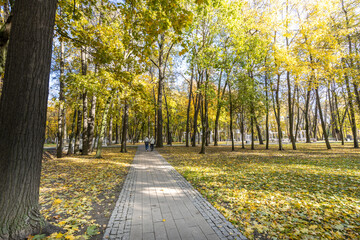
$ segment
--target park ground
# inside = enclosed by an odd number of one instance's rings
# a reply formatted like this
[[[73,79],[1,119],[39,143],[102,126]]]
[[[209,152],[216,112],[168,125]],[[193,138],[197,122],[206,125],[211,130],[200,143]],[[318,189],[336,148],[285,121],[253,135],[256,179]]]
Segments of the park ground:
[[[324,143],[314,143],[310,144],[298,144],[298,151],[291,150],[289,145],[285,145],[285,151],[278,151],[276,145],[270,145],[270,150],[265,150],[265,146],[256,145],[256,150],[242,149],[238,145],[234,153],[229,146],[208,147],[206,155],[200,155],[198,146],[186,148],[181,146],[167,147],[158,150],[176,169],[230,221],[237,226],[242,233],[251,239],[360,239],[360,150],[352,148],[350,143],[343,146],[337,143],[332,144],[333,150],[326,150]],[[51,238],[64,239],[101,239],[108,220],[137,148],[129,147],[129,152],[125,154],[120,153],[119,148],[104,148],[103,159],[96,159],[92,156],[71,156],[60,159],[52,158],[44,159],[40,195],[42,213],[49,222],[64,228],[68,232],[52,234]]]

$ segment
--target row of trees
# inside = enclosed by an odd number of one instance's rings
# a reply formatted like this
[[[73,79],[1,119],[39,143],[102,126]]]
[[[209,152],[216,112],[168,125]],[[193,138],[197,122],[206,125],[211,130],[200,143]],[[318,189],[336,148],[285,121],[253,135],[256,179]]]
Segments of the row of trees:
[[[53,69],[59,72],[60,84],[59,105],[59,139],[63,139],[65,126],[71,139],[75,138],[75,153],[78,149],[81,132],[84,145],[83,154],[89,154],[93,139],[102,140],[107,131],[108,138],[122,143],[122,151],[126,151],[127,139],[135,142],[147,135],[155,135],[158,147],[163,146],[163,141],[170,145],[173,140],[185,141],[187,146],[196,146],[196,139],[201,138],[202,154],[209,143],[212,132],[215,146],[219,143],[219,130],[229,132],[225,138],[230,139],[234,150],[234,130],[240,129],[243,148],[246,135],[251,134],[251,148],[254,148],[255,136],[261,144],[265,140],[267,149],[271,138],[276,138],[280,150],[285,137],[291,142],[294,150],[300,133],[304,133],[306,142],[322,138],[330,149],[329,137],[343,142],[349,134],[354,142],[354,147],[358,147],[358,132],[357,121],[360,111],[360,97],[358,91],[359,62],[358,1],[245,1],[231,2],[210,0],[205,2],[190,3],[186,2],[127,2],[117,5],[105,1],[79,2],[77,7],[66,1],[61,2],[57,24],[58,40],[55,45],[56,59]],[[58,158],[62,153],[62,141],[59,141]],[[67,122],[64,126],[65,111]]]

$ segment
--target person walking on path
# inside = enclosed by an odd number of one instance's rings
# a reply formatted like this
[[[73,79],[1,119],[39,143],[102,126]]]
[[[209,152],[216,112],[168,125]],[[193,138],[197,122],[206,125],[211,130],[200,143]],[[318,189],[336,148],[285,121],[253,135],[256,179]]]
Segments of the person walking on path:
[[[155,140],[152,136],[150,140],[150,146],[152,152],[154,149]]]
[[[144,140],[145,146],[146,151],[148,151],[149,147],[149,143],[150,141],[148,137],[146,136]]]

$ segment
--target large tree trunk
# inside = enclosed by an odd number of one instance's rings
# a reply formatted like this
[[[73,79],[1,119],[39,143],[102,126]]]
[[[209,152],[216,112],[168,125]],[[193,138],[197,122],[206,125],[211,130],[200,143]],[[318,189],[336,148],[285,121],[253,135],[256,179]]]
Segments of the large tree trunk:
[[[331,147],[328,139],[328,135],[326,131],[326,127],[325,122],[323,118],[321,106],[320,99],[318,91],[318,86],[315,90],[316,94],[316,97],[318,109],[320,119],[323,131],[323,133],[325,140],[327,148],[327,149],[331,149]]]
[[[64,91],[64,43],[61,39],[60,44],[60,75],[59,80],[60,84],[59,89],[59,100],[58,121],[58,131],[57,138],[58,136],[57,154],[57,158],[62,158],[63,146],[64,126],[64,119],[65,111],[64,106],[65,102]]]
[[[39,191],[42,156],[45,134],[48,92],[52,47],[54,23],[57,0],[16,0],[11,33],[5,70],[4,85],[0,103],[0,206],[0,239],[22,239],[31,234],[38,233],[45,225],[45,221],[39,210]]]

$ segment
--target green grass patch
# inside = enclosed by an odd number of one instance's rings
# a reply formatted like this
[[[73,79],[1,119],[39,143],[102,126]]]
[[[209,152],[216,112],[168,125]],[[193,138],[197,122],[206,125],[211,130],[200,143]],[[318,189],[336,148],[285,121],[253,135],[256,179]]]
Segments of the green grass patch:
[[[227,146],[211,147],[207,148],[207,154],[203,155],[198,154],[200,148],[170,147],[160,149],[161,154],[230,221],[235,224],[249,239],[263,238],[278,239],[360,239],[360,150],[351,148],[350,144],[343,146],[333,142],[333,150],[326,150],[324,144],[298,144],[298,151],[290,150],[291,145],[285,145],[285,151],[278,151],[276,145],[271,145],[271,150],[265,150],[265,146],[256,146],[257,150],[241,149],[237,147],[235,152],[231,152],[231,148]]]

